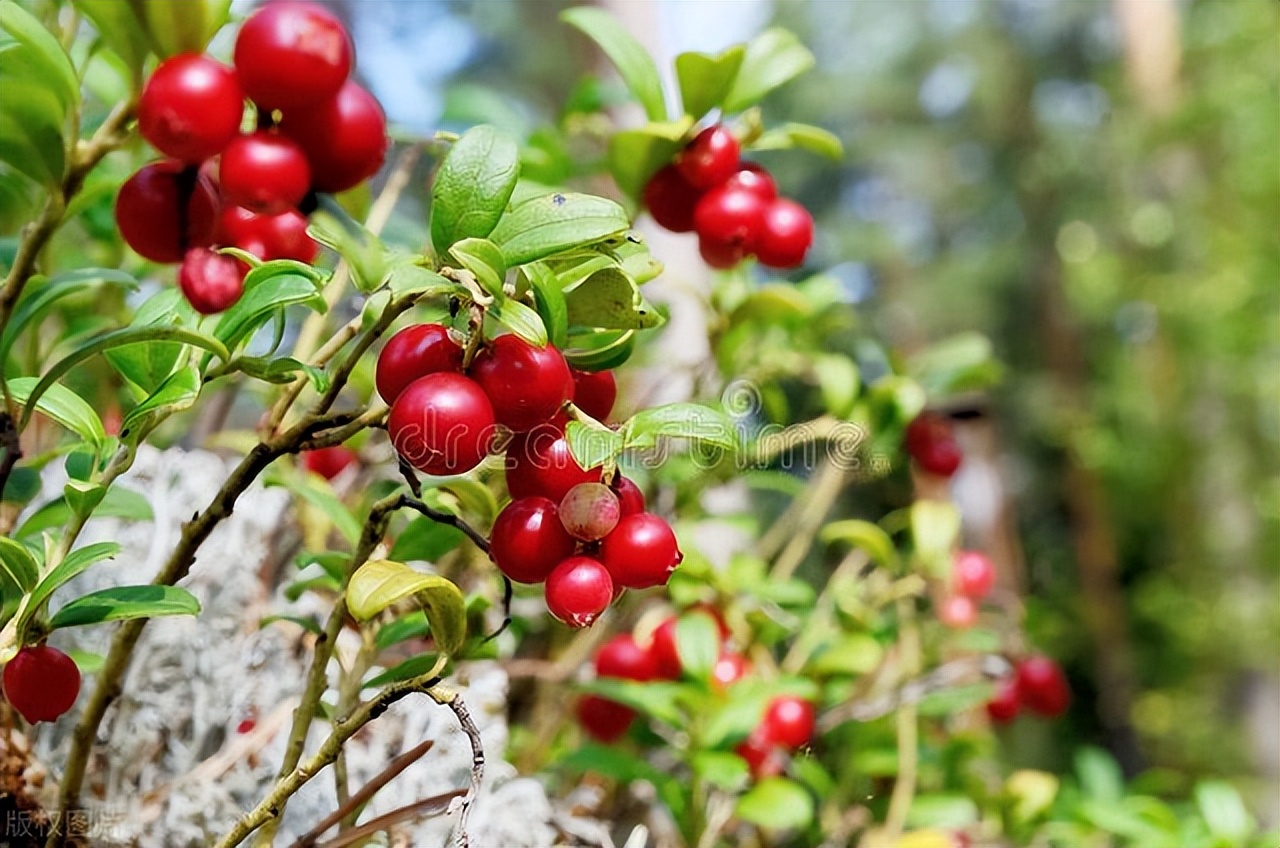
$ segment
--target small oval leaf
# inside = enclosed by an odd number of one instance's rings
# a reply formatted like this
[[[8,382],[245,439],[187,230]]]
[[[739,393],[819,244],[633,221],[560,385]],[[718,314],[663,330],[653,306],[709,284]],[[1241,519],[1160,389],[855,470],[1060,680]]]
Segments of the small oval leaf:
[[[356,620],[365,621],[391,606],[410,597],[422,604],[438,648],[451,656],[463,646],[466,635],[466,611],[465,598],[455,584],[440,576],[421,573],[400,562],[388,560],[376,560],[365,563],[352,575],[347,591],[347,607]]]

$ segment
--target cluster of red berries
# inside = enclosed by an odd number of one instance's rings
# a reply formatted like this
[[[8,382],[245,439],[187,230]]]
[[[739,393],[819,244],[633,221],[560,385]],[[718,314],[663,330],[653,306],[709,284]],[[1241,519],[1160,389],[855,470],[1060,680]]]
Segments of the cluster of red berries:
[[[995,569],[990,559],[978,551],[958,551],[953,558],[949,592],[939,605],[938,615],[943,624],[953,628],[961,629],[971,627],[977,619],[979,602],[991,592],[995,583]]]
[[[811,701],[792,695],[779,695],[770,700],[759,723],[734,750],[744,759],[757,779],[783,773],[787,756],[809,744],[814,731],[815,709]],[[669,617],[655,629],[644,646],[630,633],[620,634],[604,644],[595,655],[594,666],[597,678],[646,682],[658,680],[678,681],[685,675],[676,640],[677,617]],[[597,741],[614,743],[627,732],[636,717],[634,709],[599,695],[586,695],[579,700],[575,711],[585,731]],[[700,605],[686,614],[709,615],[716,621],[721,640],[721,652],[711,672],[711,683],[721,691],[750,672],[750,663],[729,646],[730,630],[715,609]]]
[[[71,709],[80,691],[81,675],[74,661],[66,653],[47,645],[23,646],[3,668],[3,689],[5,697],[14,708],[27,722],[54,721]]]
[[[993,698],[985,705],[991,720],[1002,725],[1015,719],[1023,706],[1042,717],[1055,718],[1063,714],[1071,703],[1071,690],[1064,673],[1056,661],[1046,656],[1036,655],[1025,658],[1016,663],[1013,676],[1003,682]]]
[[[656,222],[672,232],[697,232],[700,253],[709,266],[721,269],[731,268],[752,254],[764,265],[779,268],[792,268],[801,265],[813,239],[813,219],[803,205],[778,196],[776,184],[767,171],[758,164],[740,161],[740,145],[728,128],[718,124],[704,129],[680,152],[675,161],[656,172],[644,188],[644,202]]]
[[[920,469],[926,473],[943,477],[952,477],[962,462],[963,454],[949,420],[936,412],[925,412],[916,417],[906,428],[904,436],[904,447]]]
[[[273,0],[248,17],[237,36],[233,68],[202,54],[179,54],[162,62],[146,83],[137,108],[140,135],[167,158],[145,165],[121,187],[114,212],[123,239],[141,256],[159,263],[181,263],[178,283],[192,306],[205,315],[223,311],[240,299],[246,267],[233,257],[215,252],[214,246],[233,246],[263,259],[314,260],[318,245],[306,234],[307,219],[298,207],[314,192],[335,192],[352,188],[373,175],[381,167],[388,144],[384,112],[370,93],[349,79],[355,51],[340,20],[319,6],[293,0]],[[256,109],[256,130],[242,133],[246,97]]]

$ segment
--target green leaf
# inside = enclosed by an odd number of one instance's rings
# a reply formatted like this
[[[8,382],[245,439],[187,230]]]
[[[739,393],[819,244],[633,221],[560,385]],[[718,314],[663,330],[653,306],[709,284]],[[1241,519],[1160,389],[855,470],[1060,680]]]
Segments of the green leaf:
[[[849,519],[828,524],[821,531],[820,538],[824,543],[843,542],[848,543],[866,552],[873,561],[879,565],[897,571],[899,564],[899,556],[890,536],[876,524],[861,519]]]
[[[418,265],[405,265],[395,268],[391,273],[388,284],[391,294],[398,298],[413,295],[425,296],[446,294],[470,300],[471,296],[467,288],[459,283],[445,278],[432,270]]]
[[[33,278],[25,288],[10,320],[0,335],[0,361],[6,359],[13,344],[29,325],[44,318],[56,303],[66,297],[86,292],[103,285],[117,285],[134,292],[140,284],[130,275],[117,269],[99,268],[85,268],[47,278],[40,276]]]
[[[751,40],[746,46],[746,51],[733,86],[724,99],[723,108],[726,113],[740,112],[758,103],[770,92],[811,68],[814,63],[813,55],[792,32],[779,28],[770,28]]]
[[[740,798],[737,805],[737,816],[746,822],[770,829],[782,829],[803,828],[812,821],[815,810],[813,798],[803,786],[787,778],[769,777],[759,782]]]
[[[762,134],[751,145],[751,150],[776,150],[797,148],[809,151],[833,160],[842,159],[844,152],[843,143],[834,133],[819,127],[805,124],[788,122],[769,129]]]
[[[162,58],[181,53],[202,53],[215,33],[228,21],[231,0],[183,0],[177,4],[169,0],[134,0],[131,4],[137,10],[137,4],[141,2],[141,12],[156,50]]]
[[[676,627],[676,638],[677,650],[683,671],[692,678],[705,681],[709,680],[713,669],[720,655],[721,639],[718,624],[712,615],[699,611],[693,611],[679,616]]]
[[[292,381],[299,372],[303,373],[310,381],[317,392],[326,392],[330,385],[329,375],[321,368],[304,363],[291,357],[255,357],[239,356],[232,363],[236,369],[253,378],[275,384],[284,384]]]
[[[565,294],[569,324],[574,326],[607,329],[646,329],[660,326],[665,319],[642,296],[636,283],[621,269],[614,267],[595,272],[583,282]]]
[[[103,559],[112,558],[120,552],[122,546],[113,542],[101,542],[88,545],[71,552],[41,579],[31,592],[31,597],[23,617],[28,620],[35,615],[54,592],[61,586]]]
[[[1086,796],[1105,802],[1119,802],[1124,796],[1124,779],[1119,765],[1111,755],[1099,748],[1087,746],[1079,749],[1075,755],[1075,769],[1082,789]]]
[[[3,62],[18,51],[11,50],[0,53],[0,86],[6,93],[0,100],[0,160],[40,185],[52,189],[60,183],[65,165],[64,141],[61,132],[63,114],[51,95],[34,81],[8,81],[3,70]],[[13,8],[13,3],[4,3],[0,8]]]
[[[687,117],[679,121],[652,123],[638,128],[617,132],[610,137],[606,155],[609,170],[619,188],[628,196],[638,201],[648,180],[660,169],[671,162],[682,148],[686,136],[694,123],[692,119]]]
[[[73,649],[67,652],[75,663],[82,675],[96,674],[102,667],[105,661],[105,657],[99,654],[92,653]]]
[[[332,487],[317,475],[286,474],[275,472],[264,478],[266,486],[282,486],[298,497],[320,510],[333,524],[346,541],[353,546],[358,542],[362,531],[361,523],[334,493]]]
[[[682,692],[686,692],[687,684],[648,682],[641,683],[627,680],[601,678],[580,686],[581,691],[599,695],[634,709],[641,713],[674,727],[683,727],[686,720],[678,705]]]
[[[964,713],[974,709],[989,701],[993,694],[993,687],[989,682],[955,686],[930,692],[919,701],[917,709],[922,717],[940,717]]]
[[[962,392],[990,388],[999,382],[1003,370],[995,357],[991,342],[987,337],[977,333],[961,333],[935,343],[916,353],[908,361],[908,373],[915,378],[930,397],[943,397]]]
[[[73,514],[82,517],[87,517],[101,502],[105,496],[107,490],[103,485],[76,480],[71,480],[64,487],[64,497]]]
[[[276,622],[287,622],[297,625],[307,632],[317,635],[324,633],[323,628],[317,619],[313,616],[283,615],[272,615],[262,618],[259,622],[259,629],[264,628]]]
[[[656,65],[643,46],[621,26],[617,20],[607,13],[592,7],[581,6],[564,11],[560,16],[561,20],[580,30],[594,41],[613,63],[630,92],[640,104],[650,121],[661,121],[667,116],[661,80]]]
[[[1196,784],[1194,792],[1197,805],[1212,835],[1219,840],[1218,845],[1240,845],[1255,829],[1255,823],[1244,804],[1237,790],[1229,783],[1219,780],[1202,780]]]
[[[505,214],[488,238],[501,249],[508,268],[520,265],[574,248],[596,243],[623,233],[629,228],[630,223],[624,210],[611,200],[591,195],[568,192],[557,192],[528,199]]]
[[[71,601],[56,612],[50,621],[50,628],[55,629],[113,621],[180,615],[197,615],[200,611],[200,603],[187,590],[172,586],[141,585],[112,587],[94,592]]]
[[[703,781],[731,793],[736,793],[745,787],[750,776],[748,764],[739,755],[721,751],[698,751],[694,756],[691,763],[693,770]]]
[[[114,348],[103,353],[106,359],[121,375],[145,392],[153,392],[172,373],[183,353],[183,344],[175,342],[152,342],[145,344]],[[138,307],[130,326],[175,326],[197,327],[200,317],[177,288],[163,288]]]
[[[322,313],[326,311],[326,304],[316,285],[314,274],[300,273],[296,263],[287,263],[283,260],[264,264],[250,271],[245,280],[244,294],[231,308],[224,312],[214,329],[214,336],[232,351],[245,341],[279,311],[290,305],[301,304]]]
[[[1013,801],[1011,813],[1015,822],[1028,822],[1037,817],[1052,806],[1059,790],[1059,780],[1055,775],[1041,771],[1025,769],[1012,773],[1005,782],[1004,793]]]
[[[340,205],[330,198],[322,200],[320,209],[312,213],[307,232],[317,242],[331,249],[346,261],[351,271],[353,281],[359,291],[367,293],[379,287],[387,276],[389,264],[388,250],[379,237],[350,217]]]
[[[943,578],[949,576],[952,550],[958,538],[960,529],[960,514],[952,503],[923,499],[913,503],[910,509],[910,524],[916,553],[932,576]]]
[[[397,538],[389,554],[390,558],[397,561],[415,560],[429,562],[433,562],[456,548],[466,537],[464,533],[455,527],[437,522],[425,516],[413,519]]]
[[[15,49],[4,50],[0,63],[0,76],[14,74],[26,79],[37,80],[56,100],[64,116],[79,100],[80,91],[79,80],[70,58],[57,39],[33,16],[16,3],[2,3],[0,7],[0,29],[4,37],[0,39],[0,46],[17,45]]]
[[[739,445],[739,434],[732,420],[721,411],[710,407],[689,403],[676,403],[650,408],[639,412],[626,422],[619,431],[627,448],[650,448],[656,445],[660,438],[679,438],[736,451]]]
[[[24,505],[28,503],[39,494],[42,485],[40,474],[35,468],[20,465],[13,468],[5,485],[2,499],[5,503]]]
[[[422,638],[429,634],[430,628],[424,612],[419,610],[407,613],[385,624],[378,629],[375,639],[376,647],[381,651],[391,646],[412,638]]]
[[[24,592],[29,592],[35,587],[39,579],[40,565],[34,554],[25,546],[7,537],[0,537],[0,565],[12,581]]]
[[[615,368],[626,362],[630,358],[635,346],[635,331],[594,330],[586,333],[571,333],[567,340],[568,346],[561,350],[569,364],[576,369],[593,372]]]
[[[617,432],[586,425],[576,421],[570,421],[566,427],[566,439],[573,457],[583,469],[590,469],[614,462],[624,449],[623,439]]]
[[[456,585],[443,577],[421,573],[402,563],[389,560],[376,560],[364,564],[352,575],[347,591],[348,609],[357,620],[366,621],[386,608],[412,596],[424,609],[438,648],[446,654],[453,655],[466,641],[466,612],[465,599]]]
[[[837,354],[816,354],[813,359],[813,368],[825,404],[829,413],[837,418],[846,419],[852,411],[860,389],[860,381],[857,365],[848,357]]]
[[[386,670],[369,678],[362,683],[362,688],[369,689],[380,688],[389,684],[411,679],[426,674],[436,668],[438,661],[438,653],[424,653],[409,658]]]
[[[144,421],[160,419],[192,407],[200,395],[202,383],[200,373],[194,365],[188,365],[170,376],[153,392],[125,416],[120,428],[120,439],[136,444],[145,434],[146,430],[139,427]]]
[[[525,266],[526,277],[529,281],[535,303],[535,308],[547,332],[550,344],[561,350],[566,346],[568,331],[568,310],[562,290],[554,274],[543,263],[535,262]]]
[[[725,703],[709,715],[701,736],[702,743],[708,747],[722,747],[745,739],[760,723],[768,702],[774,696],[774,692],[751,681],[752,685],[734,684],[729,689],[729,696]]]
[[[539,347],[544,347],[548,341],[546,329],[538,313],[530,307],[512,298],[505,298],[488,308],[488,314],[526,341]]]
[[[981,813],[973,800],[962,794],[927,793],[915,796],[912,800],[907,816],[907,825],[917,828],[930,827],[960,830],[978,821]]]
[[[36,398],[35,408],[92,444],[95,450],[100,449],[106,440],[106,435],[98,415],[89,404],[65,386],[54,384],[47,387],[42,396]],[[17,404],[26,405],[37,387],[38,380],[34,377],[13,378],[7,382],[10,395]]]
[[[117,484],[108,489],[104,497],[94,511],[95,517],[110,517],[133,521],[151,520],[155,516],[145,496]],[[73,515],[64,495],[42,506],[19,527],[14,538],[23,538],[64,525]]]
[[[861,675],[870,673],[878,667],[884,655],[884,649],[874,637],[865,633],[851,633],[842,635],[820,650],[805,668],[815,676],[842,675]]]
[[[694,52],[683,53],[676,57],[674,64],[681,94],[682,105],[686,114],[696,120],[722,104],[733,85],[745,55],[745,48],[741,45],[734,45],[717,56]]]
[[[519,150],[514,139],[489,125],[481,125],[468,130],[453,145],[441,164],[432,188],[431,231],[432,242],[438,254],[443,255],[457,242],[471,238],[484,239],[492,233],[506,209],[519,177]]]
[[[141,70],[150,51],[147,32],[130,4],[119,0],[72,0],[73,6],[90,21],[110,50],[120,57],[131,72],[134,81],[140,81]]]
[[[504,298],[503,281],[506,269],[505,262],[501,250],[491,242],[483,238],[466,238],[452,245],[449,252],[463,267],[473,273],[484,290],[498,300]]]

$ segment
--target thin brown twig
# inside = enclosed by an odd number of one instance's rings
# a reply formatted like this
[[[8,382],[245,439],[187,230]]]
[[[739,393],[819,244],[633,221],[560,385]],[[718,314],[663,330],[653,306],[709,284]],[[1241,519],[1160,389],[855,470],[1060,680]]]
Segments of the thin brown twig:
[[[458,789],[404,806],[375,818],[344,833],[322,844],[317,848],[342,848],[359,842],[369,836],[386,830],[398,822],[428,815],[437,815],[446,811],[453,800],[466,795],[466,790]]]

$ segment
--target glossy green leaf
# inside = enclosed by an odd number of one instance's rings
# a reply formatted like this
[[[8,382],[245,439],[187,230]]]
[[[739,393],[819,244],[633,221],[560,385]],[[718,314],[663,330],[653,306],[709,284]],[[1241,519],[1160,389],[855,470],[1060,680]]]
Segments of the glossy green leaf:
[[[389,684],[408,680],[426,674],[436,668],[439,661],[439,655],[433,652],[420,654],[409,658],[363,681],[362,687],[366,689],[373,689],[380,688]]]
[[[907,816],[907,825],[918,828],[929,827],[957,830],[962,830],[978,821],[980,817],[980,811],[972,799],[962,794],[954,793],[923,793],[913,797]]]
[[[329,484],[317,475],[290,475],[272,472],[264,478],[266,486],[282,486],[298,497],[316,508],[325,515],[348,543],[354,546],[359,540],[362,530],[361,523],[335,494]]]
[[[732,88],[745,55],[745,48],[741,45],[734,45],[717,56],[694,52],[683,53],[677,56],[674,63],[681,94],[682,105],[686,114],[696,120],[721,105]]]
[[[581,6],[561,12],[560,19],[580,30],[594,41],[614,64],[627,88],[640,104],[650,121],[660,121],[666,117],[666,108],[661,80],[656,66],[646,49],[611,15],[595,7]]]
[[[772,691],[751,681],[749,685],[735,684],[730,686],[726,700],[708,716],[702,732],[702,743],[709,747],[723,747],[745,739],[760,723],[768,702],[775,695]]]
[[[120,427],[120,439],[137,443],[143,432],[138,426],[148,419],[159,419],[193,407],[200,394],[202,383],[200,373],[194,365],[188,365],[170,376],[153,392],[126,415]]]
[[[649,681],[642,683],[627,680],[600,678],[579,687],[583,692],[600,695],[634,709],[657,720],[674,727],[682,727],[686,720],[679,706],[681,695],[688,685]]]
[[[708,681],[721,651],[721,638],[718,624],[712,615],[698,611],[692,611],[679,616],[676,627],[676,640],[677,650],[684,673],[693,679]]]
[[[1074,764],[1081,788],[1088,797],[1107,802],[1117,802],[1123,798],[1125,793],[1123,774],[1117,762],[1108,752],[1095,747],[1087,746],[1075,751]]]
[[[27,619],[38,612],[43,605],[58,588],[102,560],[115,557],[121,551],[121,546],[113,542],[99,542],[71,551],[64,559],[45,574],[34,588],[24,614]]]
[[[582,468],[589,469],[614,462],[621,453],[624,447],[622,437],[614,431],[585,425],[577,421],[570,421],[566,427],[565,435],[572,455]]]
[[[7,74],[18,72],[23,78],[36,80],[56,98],[64,114],[79,102],[79,80],[70,58],[55,36],[44,27],[41,22],[16,3],[2,3],[0,7],[0,47],[12,43],[18,45],[17,49],[4,51],[0,58],[0,78]]]
[[[22,544],[7,537],[0,537],[0,565],[12,581],[24,592],[29,592],[35,587],[39,579],[40,565],[32,551]]]
[[[566,346],[568,334],[568,310],[562,290],[554,274],[543,263],[535,262],[525,266],[526,275],[535,301],[535,308],[548,334],[549,343],[561,350]]]
[[[629,359],[635,348],[635,331],[630,330],[622,331],[611,330],[599,331],[594,330],[586,333],[571,333],[567,340],[567,346],[562,352],[569,364],[579,370],[594,372],[618,367]]]
[[[86,517],[101,503],[105,496],[107,489],[102,485],[79,480],[70,480],[64,487],[64,497],[68,506],[74,515]]]
[[[458,547],[467,538],[462,531],[448,524],[443,524],[425,516],[413,519],[396,539],[388,557],[397,561],[409,561],[413,560],[433,562]]]
[[[770,92],[811,68],[814,63],[813,55],[792,32],[779,28],[771,28],[752,39],[746,46],[745,54],[734,82],[723,103],[724,111],[728,113],[740,112],[758,103]]]
[[[271,615],[263,618],[259,621],[259,629],[264,628],[276,622],[288,622],[298,626],[308,633],[319,635],[325,631],[318,620],[313,616],[281,615]]]
[[[931,397],[944,397],[957,393],[991,388],[999,382],[1002,374],[1002,367],[995,357],[991,342],[986,336],[978,333],[961,333],[939,341],[914,354],[908,361],[908,371]]]
[[[424,612],[419,609],[405,614],[379,627],[375,639],[375,644],[379,650],[383,650],[391,646],[412,638],[423,638],[431,631]]]
[[[646,409],[639,412],[626,422],[619,431],[627,448],[651,448],[662,438],[679,438],[736,451],[740,441],[738,432],[732,420],[720,410],[698,404],[686,403],[676,403]]]
[[[694,771],[704,782],[729,792],[737,792],[746,786],[750,776],[749,768],[745,760],[736,754],[722,751],[699,751],[694,755],[691,764]]]
[[[505,298],[488,308],[488,314],[526,341],[540,347],[546,346],[548,340],[546,329],[537,311],[514,298]]]
[[[186,0],[176,3],[171,0],[132,0],[136,11],[139,7],[153,44],[161,57],[167,57],[181,53],[201,53],[215,34],[228,20],[232,0]]]
[[[504,215],[489,237],[502,251],[507,266],[512,267],[553,255],[573,248],[586,246],[624,233],[631,226],[626,213],[617,203],[597,196],[568,192],[555,192],[526,200]]]
[[[98,449],[105,443],[106,435],[98,415],[89,404],[65,386],[52,383],[37,397],[34,408],[58,422]],[[21,377],[9,380],[7,384],[11,398],[20,405],[27,405],[38,385],[36,377]]]
[[[614,267],[597,271],[576,287],[564,294],[568,312],[568,323],[573,326],[607,329],[646,329],[660,326],[665,319],[642,296],[636,283],[622,269]]]
[[[7,81],[0,73],[0,87],[4,88],[5,94],[0,100],[0,161],[44,187],[53,188],[61,182],[65,164],[65,153],[58,108],[51,95],[37,87],[38,83],[27,81]],[[4,3],[0,8],[11,8],[13,3]],[[0,54],[1,61],[8,54]]]
[[[437,647],[446,654],[453,655],[464,644],[466,637],[466,606],[464,597],[456,585],[443,577],[421,573],[402,563],[389,560],[377,560],[363,564],[352,576],[347,589],[347,608],[357,620],[366,621],[390,606],[411,597],[424,608]]]
[[[888,533],[874,523],[858,519],[848,519],[827,524],[821,531],[819,539],[828,544],[839,542],[850,544],[865,551],[874,562],[883,567],[897,570],[899,561],[898,553]]]
[[[687,118],[680,121],[653,123],[638,128],[620,131],[610,136],[606,157],[609,170],[619,188],[628,196],[636,200],[640,199],[647,181],[661,168],[672,161],[683,145],[686,135],[693,125],[693,119]]]
[[[104,285],[116,285],[131,291],[137,290],[139,283],[130,275],[117,269],[101,268],[86,268],[49,277],[37,276],[28,282],[11,318],[0,335],[0,361],[6,359],[12,346],[22,332],[35,322],[42,320],[59,301],[70,296],[87,292]]]
[[[326,304],[318,289],[314,277],[275,263],[269,263],[252,270],[246,277],[244,294],[231,308],[224,312],[214,329],[214,336],[232,351],[248,339],[280,310],[288,306],[301,304],[321,313],[326,312]]]
[[[806,826],[812,821],[815,811],[814,799],[804,787],[789,778],[769,777],[759,782],[740,798],[737,805],[737,816],[744,821],[761,827],[775,830],[801,828]]]
[[[865,633],[849,633],[840,636],[819,651],[805,668],[815,676],[844,675],[863,675],[874,671],[880,664],[884,655],[884,649],[874,637]]]
[[[94,511],[95,517],[107,517],[133,521],[146,521],[155,518],[150,504],[144,496],[117,483],[107,490],[105,495]],[[64,525],[73,515],[64,495],[44,505],[27,518],[14,534],[16,538],[25,538]]]
[[[104,356],[116,371],[145,392],[152,392],[172,374],[184,350],[183,344],[176,342],[153,342],[145,344],[120,347],[104,351]],[[191,328],[198,326],[200,317],[190,305],[179,289],[165,287],[138,306],[130,326],[181,326]]]
[[[1196,803],[1211,833],[1221,846],[1242,844],[1255,828],[1255,823],[1237,790],[1230,784],[1221,780],[1202,780],[1196,784],[1194,792]]]
[[[393,270],[389,278],[388,287],[392,295],[398,298],[413,295],[423,296],[446,295],[463,298],[470,300],[471,295],[466,287],[420,265],[404,265]]]
[[[99,654],[72,649],[67,652],[74,662],[82,675],[89,675],[98,673],[101,669],[105,661],[105,657]]]
[[[820,127],[797,123],[785,123],[764,131],[751,145],[751,150],[777,150],[798,148],[809,151],[833,160],[841,159],[844,153],[843,142],[833,133]]]
[[[82,596],[63,606],[50,620],[50,628],[55,629],[113,621],[181,615],[199,615],[201,605],[187,590],[173,586],[139,585],[111,587]]]
[[[825,404],[829,413],[838,418],[846,418],[852,411],[860,389],[860,380],[857,366],[851,358],[837,354],[816,354],[813,359],[812,366]]]
[[[474,274],[483,289],[490,295],[498,299],[504,298],[503,282],[506,270],[505,261],[501,251],[496,245],[484,238],[466,238],[454,244],[449,251],[450,255],[464,268]]]
[[[19,465],[12,469],[8,479],[5,483],[2,499],[5,503],[24,505],[28,503],[40,493],[42,484],[40,474],[34,467]]]
[[[129,3],[118,0],[72,0],[73,6],[92,23],[109,49],[122,59],[139,82],[141,70],[150,51],[147,31]]]
[[[443,255],[456,243],[468,239],[484,239],[492,233],[506,209],[519,177],[519,151],[514,138],[488,125],[480,125],[467,131],[454,143],[437,171],[432,188],[431,233],[432,242],[438,254]]]

